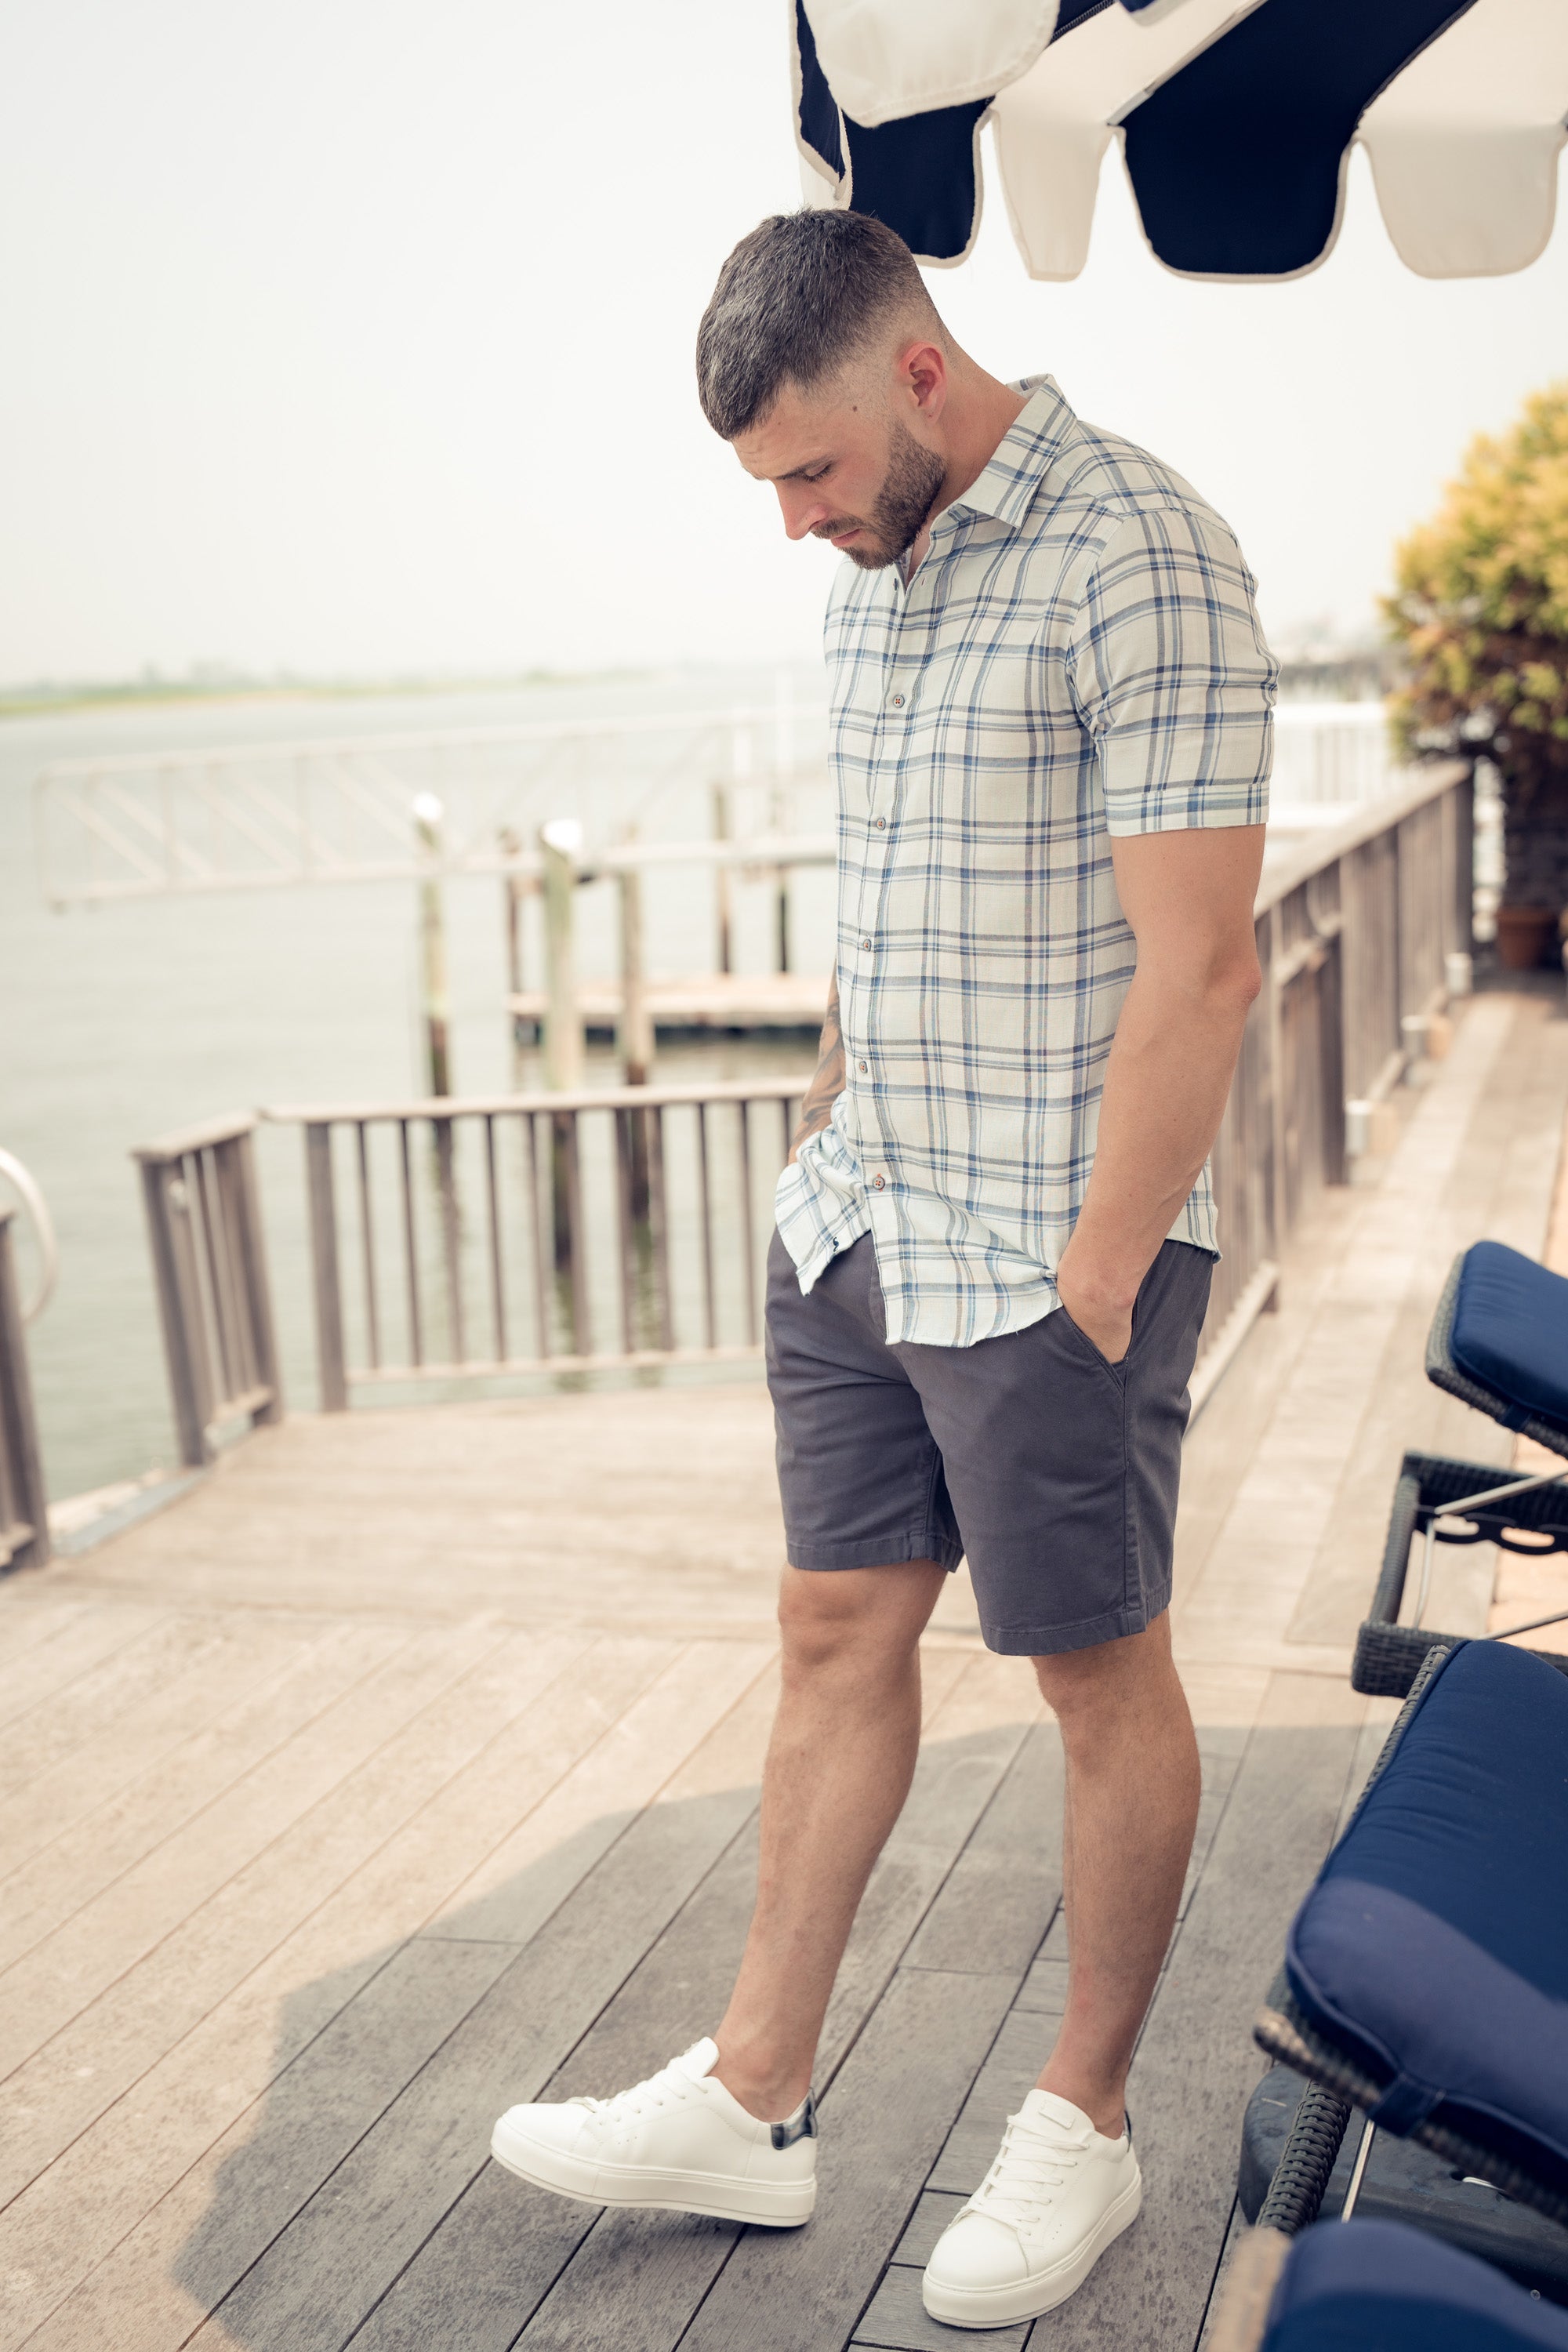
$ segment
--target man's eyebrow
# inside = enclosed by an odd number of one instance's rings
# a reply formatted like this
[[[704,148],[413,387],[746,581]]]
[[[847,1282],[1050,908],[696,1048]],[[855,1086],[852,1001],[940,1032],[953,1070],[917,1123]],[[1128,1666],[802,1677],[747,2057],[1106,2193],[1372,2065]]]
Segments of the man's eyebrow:
[[[770,478],[774,481],[787,481],[804,478],[809,472],[826,465],[830,460],[825,456],[816,456],[803,461],[801,465],[787,472]]]

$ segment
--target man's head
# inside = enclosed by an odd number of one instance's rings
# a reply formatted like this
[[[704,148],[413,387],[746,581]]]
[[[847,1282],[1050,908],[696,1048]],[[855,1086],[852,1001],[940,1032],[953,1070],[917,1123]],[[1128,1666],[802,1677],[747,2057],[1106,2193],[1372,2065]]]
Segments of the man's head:
[[[909,249],[889,227],[868,216],[847,212],[810,210],[768,218],[740,243],[726,261],[700,330],[697,354],[700,397],[709,423],[733,446],[749,474],[774,484],[790,537],[825,537],[867,570],[896,562],[911,546],[939,499],[949,467],[942,425],[955,354]]]

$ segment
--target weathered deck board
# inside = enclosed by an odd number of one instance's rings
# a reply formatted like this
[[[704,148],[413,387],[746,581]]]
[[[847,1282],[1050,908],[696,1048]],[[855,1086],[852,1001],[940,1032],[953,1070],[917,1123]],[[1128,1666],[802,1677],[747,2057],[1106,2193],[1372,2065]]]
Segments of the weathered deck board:
[[[151,1632],[170,1612],[157,1605],[132,1600],[105,1600],[68,1616],[42,1640],[29,1644],[0,1664],[0,1725],[15,1725],[34,1710],[46,1707],[77,1679]]]
[[[951,1579],[926,1648],[923,1754],[910,1802],[873,1880],[831,2010],[822,2058],[824,2204],[806,2231],[782,2236],[654,2215],[605,2215],[528,2190],[484,2160],[490,2119],[511,2098],[617,2088],[711,2025],[745,1932],[757,1783],[773,1706],[777,1519],[765,1396],[745,1381],[302,1421],[246,1444],[183,1503],[97,1551],[1,1585],[0,2039],[20,2061],[1,2088],[0,2347],[39,2352],[920,2352],[955,2339],[920,2310],[919,2269],[1044,2057],[1066,1991],[1057,1846],[1059,1755],[1026,1665],[981,1648],[966,1578]],[[1396,1454],[1413,1443],[1504,1458],[1497,1433],[1425,1386],[1420,1340],[1451,1251],[1480,1231],[1540,1248],[1568,1092],[1568,1023],[1530,993],[1474,1006],[1378,1181],[1328,1199],[1191,1445],[1178,1559],[1177,1652],[1200,1728],[1205,1793],[1181,1916],[1133,2071],[1146,2212],[1072,2304],[1033,2333],[1033,2352],[1108,2343],[1193,2352],[1227,2234],[1241,2102],[1258,2067],[1247,2033],[1295,1896],[1380,1747],[1389,1710],[1349,1696],[1344,1647],[1372,1583]],[[1441,1605],[1479,1605],[1458,1576]]]
[[[27,1651],[47,1641],[98,1604],[92,1598],[69,1597],[30,1577],[13,1578],[6,1588],[4,1657],[0,1661],[0,1693],[12,1668]]]
[[[0,2066],[15,2068],[112,1986],[122,1993],[137,1966],[157,1952],[155,2001],[168,2001],[191,2023],[207,2006],[189,1973],[211,1948],[205,1911],[213,1903],[230,1914],[242,1938],[267,1932],[258,1923],[264,1882],[275,1874],[279,1839],[308,1817],[506,1638],[497,1625],[458,1625],[406,1642],[384,1664],[320,1718],[0,1975]],[[377,1766],[363,1786],[371,1804],[395,1803],[395,1789]]]
[[[0,1954],[7,1961],[26,1951],[216,1802],[260,1762],[279,1751],[386,1658],[406,1636],[405,1629],[375,1619],[332,1625],[317,1640],[298,1645],[224,1720],[194,1732],[174,1753],[12,1874],[0,1904]],[[254,1630],[262,1647],[271,1639],[271,1629],[265,1620]]]
[[[425,1932],[431,1936],[451,1935],[522,1944],[559,1900],[552,1856],[569,1851],[574,1858],[594,1840],[604,1852],[640,1807],[651,1802],[705,1733],[721,1719],[763,1672],[773,1653],[758,1644],[713,1643],[691,1644],[612,1723],[576,1771],[552,1790],[453,1892]]]
[[[8,1815],[14,1793],[69,1756],[79,1746],[127,1714],[138,1715],[180,1674],[199,1668],[216,1644],[217,1630],[208,1617],[174,1614],[156,1621],[139,1639],[119,1646],[49,1699],[0,1728],[0,1795]]]
[[[300,2066],[289,2095],[332,2054],[320,2039],[389,1958],[377,1939],[416,1934],[471,1863],[531,1799],[542,1802],[615,1727],[616,1713],[634,1710],[660,1661],[655,1643],[599,1642],[590,1653],[578,1636],[515,1636],[540,1654],[497,1693],[500,1731],[479,1711],[477,1692],[463,1694],[468,1748],[482,1742],[482,1753],[447,1779],[391,1839],[376,1846],[336,1890],[225,2000],[174,2051],[129,2103],[141,2127],[132,2173],[122,2108],[80,2143],[12,2210],[37,2273],[44,2242],[56,2252],[56,2291],[80,2273],[128,2210],[150,2171],[174,2187],[192,2162],[204,2159],[205,2188],[252,2128],[249,2105],[287,2067]],[[236,2277],[318,2185],[300,2149],[286,2143],[286,2202],[279,2212],[258,2191],[237,2235]],[[542,1910],[566,1895],[637,1812],[635,1802],[551,1854]],[[225,2104],[235,2119],[214,2149],[210,2098],[199,2137],[188,2129],[188,2103],[210,2076],[217,2052],[225,2053]],[[341,2093],[322,2100],[328,2110],[356,2123],[334,2160],[385,2108],[386,2096],[345,2112]],[[725,1644],[721,1655],[739,1675],[765,1663],[765,1654]],[[591,1695],[580,1689],[578,1667],[592,1654],[596,1670]],[[183,2310],[161,2341],[180,2342],[192,2318]],[[291,1885],[299,1856],[283,1852],[278,1879]],[[669,1763],[669,1750],[647,1760],[651,1778]],[[734,1690],[715,1687],[710,1706],[721,1707]],[[0,2219],[0,2250],[5,2249],[12,2215]],[[684,1746],[700,1737],[700,1715],[694,1715]],[[247,2238],[269,2213],[272,2219],[254,2244]],[[759,1708],[751,1738],[766,1735]],[[190,2221],[201,2210],[181,2190]]]
[[[178,1670],[160,1673],[157,1682],[96,1727],[82,1727],[69,1748],[5,1795],[0,1809],[0,1907],[14,1920],[7,1879],[30,1855],[102,1811],[162,1762],[210,1727],[226,1722],[235,1709],[301,1651],[302,1639],[281,1626],[258,1626],[247,1614],[237,1620],[212,1615],[200,1622],[200,1635],[182,1623],[181,1632],[191,1635]],[[0,1935],[0,1958],[11,1957],[11,1947]],[[159,1667],[174,1664],[166,1654]]]

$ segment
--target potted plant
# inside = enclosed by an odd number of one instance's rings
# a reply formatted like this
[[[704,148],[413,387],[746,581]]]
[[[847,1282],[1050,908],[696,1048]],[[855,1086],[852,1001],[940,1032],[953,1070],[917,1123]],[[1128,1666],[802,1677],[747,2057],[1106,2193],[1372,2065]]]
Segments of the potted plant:
[[[1461,752],[1490,758],[1501,777],[1506,878],[1498,920],[1499,960],[1513,970],[1558,961],[1558,918],[1568,903],[1568,388],[1566,382],[1531,397],[1515,426],[1500,437],[1478,436],[1433,519],[1413,530],[1395,551],[1396,592],[1383,605],[1391,634],[1403,648],[1408,677],[1392,702],[1394,729],[1406,755]]]

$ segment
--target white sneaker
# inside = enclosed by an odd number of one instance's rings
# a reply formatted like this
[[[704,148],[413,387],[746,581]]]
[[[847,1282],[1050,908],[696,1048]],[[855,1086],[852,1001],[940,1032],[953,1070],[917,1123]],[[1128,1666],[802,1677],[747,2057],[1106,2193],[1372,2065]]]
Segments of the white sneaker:
[[[952,2326],[985,2328],[1032,2318],[1056,2308],[1076,2291],[1106,2247],[1138,2216],[1142,2192],[1129,2127],[1118,2140],[1101,2136],[1082,2111],[1062,2098],[1037,2090],[1029,2092],[1020,2113],[1009,2118],[1000,2152],[982,2186],[943,2232],[924,2271],[924,2306],[931,2315]]]
[[[711,2074],[720,2053],[706,2037],[647,2081],[606,2101],[588,2097],[515,2105],[500,2118],[492,2134],[491,2153],[502,2166],[536,2186],[597,2205],[655,2207],[774,2227],[796,2227],[811,2217],[816,2197],[816,2121],[810,2095],[793,2116],[777,2125],[756,2120]]]

